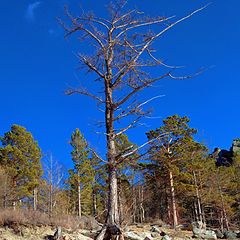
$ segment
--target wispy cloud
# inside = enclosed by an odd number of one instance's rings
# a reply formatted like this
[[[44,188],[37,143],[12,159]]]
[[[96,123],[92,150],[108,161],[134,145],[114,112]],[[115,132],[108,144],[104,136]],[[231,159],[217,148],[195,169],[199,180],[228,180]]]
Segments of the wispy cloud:
[[[26,13],[25,15],[28,20],[33,21],[35,20],[35,12],[38,7],[39,7],[42,2],[41,1],[37,1],[33,3],[28,5],[26,12]]]

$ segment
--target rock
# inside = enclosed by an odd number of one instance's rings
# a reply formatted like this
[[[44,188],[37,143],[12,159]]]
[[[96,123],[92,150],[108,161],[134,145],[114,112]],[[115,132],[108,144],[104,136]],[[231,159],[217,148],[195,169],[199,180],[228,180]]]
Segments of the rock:
[[[172,238],[170,236],[166,235],[162,237],[162,240],[172,240]]]
[[[217,239],[216,233],[212,230],[206,230],[204,235],[204,239],[208,239],[211,240],[209,239],[213,240]]]
[[[151,230],[149,231],[154,232],[161,233],[161,230],[156,226],[152,226]]]
[[[60,239],[62,235],[62,230],[60,226],[58,226],[54,234],[53,239],[54,240],[60,240]]]
[[[159,238],[160,237],[160,233],[156,232],[152,232],[151,235],[152,238]]]
[[[224,234],[218,229],[214,230],[217,237],[217,238],[222,239],[224,238]]]
[[[193,237],[198,238],[213,240],[217,239],[216,233],[212,230],[206,230],[206,225],[199,221],[197,222],[192,223],[193,228],[192,233],[193,231]]]
[[[79,223],[80,227],[80,228],[88,230],[94,230],[98,231],[101,230],[101,224],[98,223],[94,217],[86,216],[82,216],[80,219]]]
[[[144,239],[135,233],[131,232],[125,232],[124,235],[124,237],[130,240],[142,240]]]
[[[224,237],[227,239],[237,239],[237,233],[236,233],[233,231],[225,231],[224,233]]]
[[[154,238],[152,237],[150,232],[144,232],[138,235],[140,236],[140,237],[145,240],[151,240]]]

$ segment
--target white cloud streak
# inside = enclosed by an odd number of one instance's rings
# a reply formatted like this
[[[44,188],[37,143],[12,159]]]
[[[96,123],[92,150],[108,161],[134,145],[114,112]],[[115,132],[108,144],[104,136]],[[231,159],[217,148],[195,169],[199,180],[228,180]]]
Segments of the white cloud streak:
[[[33,21],[35,20],[35,12],[38,7],[39,7],[42,2],[41,1],[37,1],[33,3],[28,5],[26,12],[26,13],[25,15],[28,20]]]

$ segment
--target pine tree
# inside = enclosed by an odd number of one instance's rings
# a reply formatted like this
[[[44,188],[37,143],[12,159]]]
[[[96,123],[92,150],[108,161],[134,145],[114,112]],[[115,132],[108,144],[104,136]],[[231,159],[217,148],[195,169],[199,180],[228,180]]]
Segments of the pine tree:
[[[173,115],[163,120],[163,126],[155,130],[153,130],[147,133],[147,136],[150,142],[150,151],[151,159],[157,163],[161,167],[162,173],[167,181],[167,198],[169,213],[169,217],[171,217],[173,226],[175,229],[178,224],[178,214],[176,194],[176,185],[175,178],[180,175],[181,171],[181,162],[185,161],[188,150],[188,146],[193,140],[192,135],[196,133],[196,130],[188,126],[188,122],[191,121],[186,117],[180,117],[177,115]]]
[[[96,178],[98,178],[97,170],[99,170],[99,160],[91,150],[89,149],[87,141],[85,140],[83,136],[77,128],[72,134],[70,143],[73,148],[71,153],[74,164],[74,169],[69,170],[70,177],[69,178],[70,190],[72,194],[73,199],[76,199],[72,203],[74,207],[78,212],[78,216],[82,216],[82,213],[89,215],[96,215],[97,209],[97,203],[98,190],[99,186]]]
[[[11,180],[11,186],[14,190],[11,201],[14,208],[15,208],[17,203],[21,200],[26,200],[26,198],[33,198],[33,191],[38,187],[40,178],[42,174],[42,167],[40,162],[41,156],[41,151],[37,143],[34,139],[31,133],[27,131],[23,126],[13,125],[10,131],[4,134],[4,137],[1,138],[2,146],[0,150],[1,155],[0,164],[5,170]]]

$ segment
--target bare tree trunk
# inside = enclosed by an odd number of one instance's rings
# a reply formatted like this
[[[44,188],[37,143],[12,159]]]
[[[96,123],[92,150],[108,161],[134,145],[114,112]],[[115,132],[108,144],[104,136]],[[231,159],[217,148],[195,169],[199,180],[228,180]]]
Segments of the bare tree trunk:
[[[37,209],[37,201],[38,203],[37,195],[37,191],[38,193],[36,186],[33,191],[33,210],[36,211]]]
[[[97,195],[95,190],[93,186],[92,195],[92,213],[94,217],[97,215]]]
[[[120,179],[119,188],[118,198],[119,206],[119,214],[120,224],[122,224],[124,220],[124,214],[123,207],[122,196],[122,192],[121,181]]]
[[[136,223],[136,219],[137,205],[136,200],[137,202],[136,197],[134,186],[132,188],[133,203],[133,223]]]
[[[78,183],[78,216],[81,217],[81,190],[80,183]]]
[[[199,215],[197,205],[195,199],[193,202],[194,213],[195,219],[193,220],[198,221],[199,221]]]
[[[178,226],[177,212],[176,201],[175,196],[175,192],[174,185],[173,176],[171,171],[169,171],[169,175],[170,187],[171,198],[172,206],[172,210],[173,224],[173,228],[176,229],[177,224]]]
[[[13,209],[15,212],[16,208],[16,201],[14,199],[13,204]]]
[[[228,231],[229,229],[229,224],[228,220],[225,206],[224,201],[222,189],[219,181],[218,172],[217,174],[217,181],[219,193],[221,198],[222,212],[223,225],[224,227],[224,223],[226,228]]]
[[[106,62],[107,68],[107,75],[104,80],[105,80],[105,95],[106,99],[105,112],[105,116],[107,143],[107,152],[109,175],[109,184],[108,207],[108,212],[105,226],[102,229],[102,230],[96,239],[99,240],[105,239],[106,240],[111,239],[116,237],[120,239],[123,239],[122,231],[120,229],[120,224],[118,204],[118,198],[117,175],[117,169],[116,154],[115,139],[116,135],[114,132],[113,121],[114,123],[114,108],[112,92],[112,87],[111,89],[112,81],[112,71],[110,66],[112,61],[113,55],[113,50],[109,46],[109,57],[107,63]],[[109,42],[111,42],[111,35],[109,35]]]
[[[51,182],[50,184],[49,188],[50,186],[49,193],[49,214],[52,218],[53,208],[53,185]]]
[[[197,181],[196,175],[194,170],[193,172],[194,182],[196,193],[197,201],[198,213],[198,217],[199,221],[203,222],[203,217],[201,204],[199,191]]]
[[[143,205],[143,200],[144,202],[143,196],[144,192],[143,194],[143,186],[140,185],[139,188],[139,198],[140,212],[140,220],[142,224],[145,220],[145,211]]]

